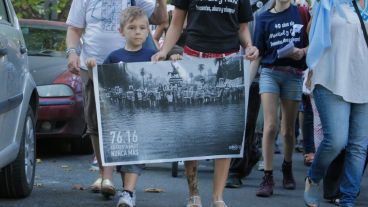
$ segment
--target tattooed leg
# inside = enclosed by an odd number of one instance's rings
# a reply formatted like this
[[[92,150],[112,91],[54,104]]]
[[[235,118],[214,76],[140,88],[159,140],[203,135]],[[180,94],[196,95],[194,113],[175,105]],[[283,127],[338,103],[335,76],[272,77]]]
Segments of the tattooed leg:
[[[185,163],[185,167],[187,179],[189,191],[189,196],[194,196],[199,195],[199,193],[197,181],[197,161],[186,161]]]

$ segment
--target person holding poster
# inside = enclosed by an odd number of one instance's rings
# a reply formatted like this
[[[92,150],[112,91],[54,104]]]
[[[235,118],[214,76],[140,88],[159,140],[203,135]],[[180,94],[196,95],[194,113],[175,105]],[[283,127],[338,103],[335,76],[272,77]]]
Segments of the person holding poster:
[[[124,1],[112,0],[106,0],[102,1],[96,0],[73,0],[66,24],[68,25],[66,41],[67,46],[66,53],[68,60],[68,70],[75,74],[80,74],[83,82],[84,111],[87,128],[86,133],[91,138],[95,154],[99,163],[100,177],[91,186],[92,192],[100,192],[107,197],[115,195],[116,190],[112,180],[113,167],[102,167],[99,144],[97,121],[95,98],[92,79],[88,74],[87,68],[85,64],[88,57],[96,57],[97,64],[101,64],[108,54],[124,45],[125,39],[118,33],[119,23],[119,17],[122,10],[130,6],[135,5],[143,9],[153,24],[161,24],[166,18],[166,0],[157,0],[156,4],[149,0],[128,0]]]
[[[114,51],[106,58],[103,64],[110,64],[122,62],[128,63],[131,62],[141,62],[150,61],[151,57],[157,51],[147,48],[143,48],[143,44],[147,39],[149,32],[149,24],[148,19],[143,10],[137,7],[133,6],[123,10],[120,20],[120,34],[125,38],[126,42],[124,48],[121,48]],[[118,202],[117,207],[131,207],[135,206],[135,187],[143,167],[142,165],[125,165],[123,166],[118,166],[116,170],[121,173],[123,185],[123,191]],[[92,58],[88,58],[86,64],[90,71],[96,66],[96,59]]]
[[[264,161],[264,176],[256,195],[262,197],[268,197],[272,195],[274,186],[273,171],[273,159],[275,138],[277,134],[277,123],[279,106],[281,101],[281,132],[284,139],[284,160],[282,164],[283,182],[282,181],[283,188],[292,190],[295,189],[295,180],[292,171],[292,158],[295,141],[295,124],[302,95],[302,75],[307,66],[305,62],[306,48],[308,44],[304,37],[306,29],[299,8],[291,4],[291,0],[276,0],[272,8],[264,12],[257,17],[254,36],[254,45],[258,47],[260,51],[260,57],[251,64],[251,68],[257,68],[259,64],[261,65],[260,84],[259,82],[261,98],[264,114],[264,123],[262,145],[262,149]]]
[[[202,1],[184,0],[173,0],[172,3],[175,7],[171,24],[161,50],[152,57],[152,61],[164,60],[177,41],[182,31],[184,22],[187,16],[187,25],[186,29],[187,33],[184,50],[185,55],[201,58],[220,58],[237,54],[241,46],[246,49],[245,59],[253,60],[258,57],[258,49],[252,45],[248,24],[253,18],[249,0],[242,0],[236,1],[232,0],[222,1],[214,1],[206,0]],[[223,193],[228,173],[230,163],[230,159],[216,159],[215,163],[213,187],[212,207],[225,207],[226,205],[223,199]],[[202,207],[201,199],[199,193],[197,182],[197,161],[186,161],[185,166],[189,190],[189,199],[186,207]]]

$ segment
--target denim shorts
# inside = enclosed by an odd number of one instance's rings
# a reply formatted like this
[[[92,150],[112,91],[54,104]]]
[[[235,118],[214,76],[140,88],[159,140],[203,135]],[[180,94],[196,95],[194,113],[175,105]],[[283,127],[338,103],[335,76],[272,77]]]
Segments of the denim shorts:
[[[291,70],[290,72],[276,70],[268,68],[262,68],[261,71],[259,86],[260,87],[259,94],[266,93],[274,93],[279,95],[281,99],[290,100],[301,101],[302,97],[302,75],[295,73]]]

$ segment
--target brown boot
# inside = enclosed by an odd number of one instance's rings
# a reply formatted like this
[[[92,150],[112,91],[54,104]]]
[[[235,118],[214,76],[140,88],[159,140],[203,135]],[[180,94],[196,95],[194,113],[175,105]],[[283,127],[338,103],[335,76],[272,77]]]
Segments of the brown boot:
[[[292,162],[286,162],[284,161],[282,165],[283,181],[283,188],[290,190],[294,190],[296,188],[296,184],[295,180],[293,176],[292,169]]]
[[[256,193],[257,196],[262,197],[269,197],[274,194],[273,193],[274,184],[273,175],[270,173],[265,173],[262,183],[261,183],[259,188]]]

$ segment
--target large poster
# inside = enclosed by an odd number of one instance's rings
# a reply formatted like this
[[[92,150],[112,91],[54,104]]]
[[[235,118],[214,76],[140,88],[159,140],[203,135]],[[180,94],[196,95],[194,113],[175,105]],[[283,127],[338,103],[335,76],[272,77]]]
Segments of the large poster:
[[[154,63],[149,62],[100,65],[93,71],[94,86],[97,109],[100,145],[103,163],[105,166],[131,164],[165,162],[184,160],[195,160],[219,158],[231,158],[242,157],[243,151],[246,111],[248,99],[249,77],[248,72],[249,62],[238,56],[214,59],[204,59],[185,57],[180,61],[174,62],[166,61]]]

